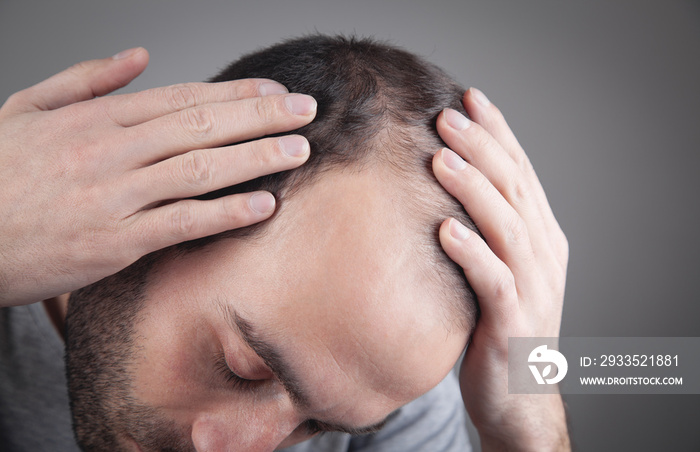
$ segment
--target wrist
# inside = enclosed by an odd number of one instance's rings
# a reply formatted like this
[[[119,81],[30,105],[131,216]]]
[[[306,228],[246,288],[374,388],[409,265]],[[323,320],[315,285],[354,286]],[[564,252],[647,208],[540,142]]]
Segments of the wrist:
[[[482,451],[536,451],[540,452],[553,451],[571,451],[571,445],[568,431],[566,411],[560,395],[544,396],[539,394],[536,399],[531,399],[523,403],[519,403],[516,408],[506,411],[506,415],[502,416],[500,422],[485,426],[476,425],[480,438]]]
[[[546,432],[539,432],[535,434],[529,434],[513,436],[501,435],[498,437],[480,435],[481,447],[483,452],[501,451],[536,452],[571,452],[571,446],[567,430],[563,429]]]

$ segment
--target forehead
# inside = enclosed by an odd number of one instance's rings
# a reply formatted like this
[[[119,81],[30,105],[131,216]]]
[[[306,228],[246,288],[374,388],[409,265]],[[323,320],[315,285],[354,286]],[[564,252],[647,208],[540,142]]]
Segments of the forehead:
[[[395,176],[375,170],[365,170],[361,172],[333,172],[283,202],[282,209],[262,237],[232,253],[243,252],[242,262],[253,262],[266,268],[265,274],[259,274],[261,291],[253,299],[269,301],[253,308],[265,317],[260,323],[274,323],[279,335],[298,336],[302,331],[311,340],[328,345],[335,345],[349,356],[354,346],[362,348],[365,356],[355,358],[356,372],[362,372],[360,363],[377,359],[386,360],[385,366],[408,364],[422,371],[427,365],[437,365],[440,374],[446,366],[427,355],[434,354],[427,345],[447,340],[448,332],[444,325],[435,280],[418,261],[422,254],[416,251],[418,227],[413,224],[407,206],[408,196],[390,182]],[[387,361],[385,357],[397,354],[400,349],[400,359]],[[271,288],[275,293],[269,300]]]
[[[369,298],[383,298],[382,306],[389,308],[389,302],[399,297],[401,291],[409,291],[428,285],[429,276],[423,269],[416,251],[416,227],[407,210],[408,197],[387,181],[387,175],[377,171],[347,172],[333,171],[283,201],[278,212],[260,236],[251,239],[233,240],[220,249],[221,263],[238,276],[265,281],[264,291],[296,292],[303,301],[319,301],[339,307],[337,295],[342,293],[353,306]],[[237,268],[239,263],[245,263],[245,269]],[[320,294],[325,294],[327,298],[318,300]]]
[[[424,272],[414,248],[415,238],[404,205],[407,201],[402,193],[390,185],[384,175],[365,171],[361,173],[334,172],[285,200],[281,209],[261,236],[250,239],[223,241],[197,258],[197,273],[208,283],[200,289],[210,298],[226,300],[255,326],[262,336],[275,343],[294,364],[301,379],[313,386],[317,404],[336,414],[341,410],[351,419],[353,407],[362,406],[364,416],[371,407],[384,415],[427,391],[441,381],[459,356],[465,340],[462,334],[450,332],[446,327],[433,281]],[[353,400],[368,403],[338,406]]]

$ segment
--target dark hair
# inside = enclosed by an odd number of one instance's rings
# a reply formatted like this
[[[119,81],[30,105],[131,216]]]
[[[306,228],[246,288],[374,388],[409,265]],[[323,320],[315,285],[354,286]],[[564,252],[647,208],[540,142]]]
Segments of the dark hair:
[[[434,153],[444,145],[437,133],[435,125],[438,114],[447,106],[466,114],[461,103],[464,90],[438,67],[410,53],[393,46],[370,39],[336,36],[313,35],[290,40],[247,55],[227,67],[209,81],[216,82],[248,78],[268,78],[282,83],[291,92],[305,93],[314,97],[318,104],[316,120],[295,131],[308,139],[311,151],[308,161],[299,168],[262,177],[199,197],[209,199],[240,192],[266,190],[275,194],[280,212],[285,200],[301,188],[306,187],[328,170],[343,168],[360,170],[367,165],[386,165],[396,175],[395,181],[406,195],[405,200],[406,216],[415,230],[417,239],[409,245],[416,249],[424,272],[440,289],[449,322],[469,331],[473,329],[478,313],[475,297],[461,270],[442,250],[438,237],[439,224],[447,217],[454,217],[475,231],[475,226],[460,204],[441,187],[433,175],[431,161]],[[165,253],[186,253],[204,248],[224,238],[256,238],[273,219],[258,224],[181,244],[159,252],[144,260],[150,266]]]
[[[310,140],[311,152],[309,160],[298,169],[266,176],[207,195],[203,199],[260,189],[272,191],[277,196],[278,212],[284,209],[285,200],[301,189],[314,190],[313,181],[327,171],[341,168],[358,171],[370,165],[384,165],[394,173],[389,182],[399,185],[404,195],[396,203],[412,236],[405,244],[416,251],[417,264],[436,289],[441,300],[434,309],[445,316],[445,325],[472,332],[478,314],[475,297],[460,268],[443,252],[438,239],[438,227],[446,217],[453,216],[476,231],[462,206],[439,185],[431,170],[431,157],[443,144],[435,129],[436,116],[447,106],[462,111],[461,98],[464,91],[438,68],[405,51],[370,40],[315,35],[282,43],[244,57],[225,69],[210,81],[220,81],[244,78],[270,78],[283,83],[290,91],[311,94],[318,102],[317,117],[312,123],[296,131]],[[71,296],[66,323],[67,373],[75,431],[83,448],[110,450],[116,430],[130,426],[132,434],[149,444],[180,449],[176,427],[162,421],[152,409],[129,397],[130,367],[134,354],[134,325],[144,304],[149,280],[162,269],[158,264],[172,256],[200,250],[225,238],[256,239],[273,219],[259,224],[174,246],[148,255],[119,273],[78,291]],[[155,424],[168,435],[161,437],[151,435]]]
[[[421,253],[427,274],[433,273],[444,290],[444,299],[452,305],[447,314],[464,328],[472,330],[477,314],[475,297],[460,268],[449,259],[440,246],[437,233],[440,223],[450,215],[476,231],[475,226],[460,204],[440,187],[432,172],[432,157],[444,144],[438,135],[435,125],[438,114],[447,106],[466,114],[461,103],[464,90],[441,69],[415,55],[393,46],[370,39],[338,36],[313,35],[290,40],[247,55],[231,64],[209,81],[216,82],[248,78],[268,78],[284,84],[289,91],[309,94],[318,101],[317,119],[296,131],[308,139],[311,149],[309,160],[298,169],[266,176],[210,194],[207,198],[255,190],[267,190],[275,194],[281,207],[285,199],[301,187],[307,186],[327,170],[348,167],[361,169],[365,165],[388,165],[396,175],[395,181],[408,195],[407,214],[418,228],[418,243],[413,244]],[[264,223],[194,241],[180,248],[199,247],[221,238],[251,236],[269,223]]]

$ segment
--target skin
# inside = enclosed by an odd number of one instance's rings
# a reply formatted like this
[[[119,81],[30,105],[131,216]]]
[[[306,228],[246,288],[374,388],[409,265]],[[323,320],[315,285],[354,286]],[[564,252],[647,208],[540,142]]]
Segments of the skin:
[[[290,130],[311,121],[315,108],[296,116],[287,107],[285,93],[261,97],[263,81],[230,82],[209,88],[196,83],[135,94],[94,99],[123,86],[145,69],[149,55],[141,48],[115,59],[86,62],[11,97],[0,110],[0,177],[7,183],[0,194],[0,205],[6,213],[0,220],[0,306],[28,303],[73,290],[117,271],[152,249],[260,221],[273,213],[272,201],[267,209],[253,210],[250,194],[213,202],[180,201],[162,206],[161,200],[180,199],[263,174],[300,165],[309,153],[292,158],[284,153],[280,141],[260,140],[233,148],[243,152],[229,153],[210,148],[224,142],[234,142]],[[486,240],[461,229],[454,219],[447,219],[439,230],[442,247],[462,268],[476,293],[482,312],[460,373],[464,402],[481,436],[482,450],[571,450],[560,395],[508,395],[507,376],[507,338],[510,336],[559,336],[569,246],[552,212],[532,166],[500,112],[474,88],[464,95],[464,105],[473,121],[463,118],[461,127],[447,111],[440,115],[436,127],[447,146],[465,161],[462,163],[445,149],[437,152],[432,167],[441,184],[464,204]],[[205,430],[215,422],[214,416],[194,424],[194,413],[182,418]],[[214,120],[219,117],[251,118],[232,128],[231,123]],[[115,201],[105,206],[103,192]]]
[[[437,126],[441,137],[450,148],[439,151],[433,159],[433,170],[440,183],[463,204],[484,236],[485,240],[463,228],[453,219],[446,220],[440,228],[440,240],[447,254],[462,267],[478,298],[481,314],[461,368],[460,382],[465,405],[480,435],[483,450],[500,450],[565,451],[571,448],[567,430],[564,406],[560,395],[512,395],[507,391],[508,337],[559,337],[568,257],[568,243],[552,212],[540,183],[528,158],[498,109],[478,90],[471,88],[464,95],[463,103],[473,122],[454,111],[444,111],[438,119]]]
[[[0,306],[27,304],[74,290],[119,271],[146,254],[166,246],[258,222],[269,217],[274,210],[274,197],[265,192],[236,195],[213,201],[181,200],[263,175],[299,166],[308,158],[308,142],[301,136],[264,139],[219,148],[215,147],[295,129],[313,120],[317,103],[309,96],[287,94],[285,87],[268,80],[245,80],[216,84],[190,83],[117,96],[101,97],[125,85],[142,72],[148,63],[148,52],[138,47],[111,58],[82,62],[34,86],[12,95],[0,109],[0,178],[4,182],[0,197],[0,262]]]
[[[373,170],[360,173],[333,172],[288,199],[267,231],[254,239],[225,240],[201,251],[166,261],[155,270],[134,335],[137,347],[127,371],[132,375],[129,395],[142,407],[156,408],[158,419],[174,424],[172,435],[181,435],[199,451],[239,450],[268,451],[307,439],[306,422],[312,420],[356,431],[383,421],[390,413],[436,386],[451,370],[462,351],[468,334],[445,321],[436,281],[430,283],[416,260],[419,254],[408,247],[416,233],[394,207],[405,196],[391,184],[392,176]],[[309,394],[307,403],[298,403],[260,356],[248,345],[229,315],[234,311],[253,327],[256,338],[269,342],[287,362],[301,389]],[[228,382],[217,367],[216,354],[224,352],[228,367],[237,375],[256,383],[240,387]],[[143,422],[137,420],[119,432],[124,448],[147,439],[134,433]]]

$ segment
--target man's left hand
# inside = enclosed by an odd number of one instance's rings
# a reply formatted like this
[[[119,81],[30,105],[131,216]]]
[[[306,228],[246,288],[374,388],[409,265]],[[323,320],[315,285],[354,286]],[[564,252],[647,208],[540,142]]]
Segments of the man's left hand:
[[[559,394],[537,395],[507,394],[508,337],[559,337],[568,257],[568,243],[551,210],[544,192],[528,158],[499,111],[481,92],[472,88],[465,93],[462,104],[473,121],[448,108],[438,118],[437,127],[441,137],[450,148],[439,151],[433,159],[433,170],[444,188],[461,202],[483,235],[484,240],[454,219],[445,220],[440,229],[440,240],[447,254],[463,268],[466,277],[476,294],[481,312],[461,367],[460,382],[465,405],[480,435],[483,450],[570,450],[563,403]]]

